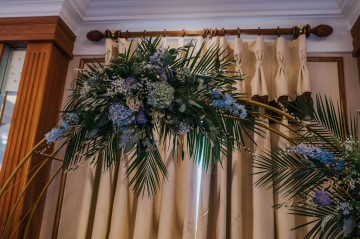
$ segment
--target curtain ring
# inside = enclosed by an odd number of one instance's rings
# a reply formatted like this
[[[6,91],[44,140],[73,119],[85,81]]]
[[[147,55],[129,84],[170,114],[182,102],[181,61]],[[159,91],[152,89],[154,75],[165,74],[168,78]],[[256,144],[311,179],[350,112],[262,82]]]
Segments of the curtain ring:
[[[208,29],[205,29],[204,27],[204,32],[202,36],[204,39],[206,37],[208,33]]]
[[[257,34],[258,32],[258,36],[262,35],[260,33],[260,27],[258,27]]]
[[[183,29],[182,33],[182,37],[184,37],[186,33],[185,29]]]
[[[237,31],[237,38],[240,38],[240,28],[238,26]]]
[[[163,37],[166,37],[166,29],[164,29],[163,33]]]
[[[217,36],[218,35],[218,31],[216,27],[215,29],[215,33],[214,36]]]
[[[277,30],[278,37],[280,37],[280,29],[278,25]]]
[[[125,37],[127,41],[129,36],[129,31],[127,29],[126,31],[126,36]]]
[[[222,35],[225,36],[225,30],[226,29],[222,28]]]
[[[212,38],[214,33],[212,28],[209,29],[209,35],[210,33],[209,38],[211,39]]]

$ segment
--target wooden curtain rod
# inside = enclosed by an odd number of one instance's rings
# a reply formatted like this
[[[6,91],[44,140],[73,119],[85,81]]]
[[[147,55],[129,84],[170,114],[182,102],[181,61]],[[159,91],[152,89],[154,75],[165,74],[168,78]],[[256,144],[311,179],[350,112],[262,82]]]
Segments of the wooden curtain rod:
[[[333,33],[333,29],[331,26],[323,24],[319,25],[314,28],[312,28],[308,25],[296,26],[289,28],[283,28],[261,29],[260,27],[256,29],[243,29],[239,28],[235,29],[213,29],[193,30],[169,31],[165,30],[161,31],[153,31],[133,32],[117,30],[112,30],[114,31],[107,30],[103,33],[97,30],[94,30],[87,33],[88,40],[93,41],[99,41],[105,38],[111,38],[115,39],[120,38],[134,38],[141,37],[160,36],[179,37],[190,36],[188,37],[201,36],[205,37],[222,36],[236,36],[240,37],[241,34],[248,35],[292,35],[296,39],[299,35],[304,34],[308,37],[313,34],[319,37],[326,37]]]

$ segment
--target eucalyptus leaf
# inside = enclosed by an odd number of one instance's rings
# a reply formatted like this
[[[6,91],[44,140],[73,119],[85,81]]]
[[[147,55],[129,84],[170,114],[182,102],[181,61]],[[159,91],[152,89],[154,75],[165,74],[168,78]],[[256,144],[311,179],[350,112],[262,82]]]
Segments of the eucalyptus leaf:
[[[128,153],[129,152],[133,149],[135,145],[139,140],[143,139],[143,132],[139,130],[134,133],[134,134],[127,143],[124,149],[124,153]]]
[[[344,235],[345,237],[349,235],[354,229],[356,226],[356,219],[352,216],[350,217],[346,217],[342,220],[344,221],[343,227]]]

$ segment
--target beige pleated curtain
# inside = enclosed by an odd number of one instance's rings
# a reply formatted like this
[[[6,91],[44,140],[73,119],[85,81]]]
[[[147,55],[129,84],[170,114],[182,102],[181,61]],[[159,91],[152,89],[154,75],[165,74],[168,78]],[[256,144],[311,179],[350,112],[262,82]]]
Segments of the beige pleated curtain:
[[[223,168],[219,165],[207,172],[200,170],[187,155],[184,161],[172,158],[173,153],[163,149],[162,154],[169,173],[168,179],[163,182],[162,189],[152,198],[145,197],[135,198],[124,175],[126,168],[126,160],[122,161],[117,168],[104,172],[101,166],[95,167],[85,164],[76,171],[68,174],[59,228],[58,239],[74,238],[79,239],[129,238],[142,239],[150,238],[169,239],[182,238],[186,239],[195,238],[204,239],[208,238],[273,239],[277,238],[282,239],[303,238],[302,231],[290,231],[300,220],[287,214],[284,208],[274,212],[273,204],[285,200],[271,190],[252,186],[257,177],[250,175],[257,170],[250,167],[252,156],[249,152],[241,151],[234,152],[231,161],[223,157]],[[231,39],[216,37],[206,40],[201,37],[191,39],[199,44],[205,41],[207,47],[216,43],[224,50],[224,54],[231,53],[237,62],[232,69],[248,76],[236,85],[238,91],[246,93],[251,97],[257,97],[268,102],[287,95],[294,99],[297,94],[310,93],[310,85],[306,62],[306,38],[302,34],[297,40],[287,41],[282,36],[271,42],[264,41],[264,36],[257,36],[255,41],[246,42],[239,38]],[[107,63],[128,47],[130,42],[125,39],[115,41],[106,38],[106,50],[105,57]],[[254,136],[258,146],[249,144],[252,152],[257,153],[269,148],[270,142],[274,144],[282,144],[279,138],[266,132],[265,137]],[[177,39],[163,37],[161,45],[165,47],[181,47],[191,40],[181,37]],[[231,188],[230,193],[226,192],[229,185]],[[286,133],[285,129],[279,129]]]

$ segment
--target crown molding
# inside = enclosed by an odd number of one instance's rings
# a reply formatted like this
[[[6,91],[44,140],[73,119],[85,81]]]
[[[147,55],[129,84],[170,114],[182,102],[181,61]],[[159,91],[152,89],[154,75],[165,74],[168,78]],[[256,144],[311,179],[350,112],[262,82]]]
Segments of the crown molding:
[[[45,0],[39,1],[33,2],[35,1],[21,1],[16,0],[12,1],[0,2],[1,7],[0,8],[0,17],[28,17],[35,16],[33,17],[40,16],[58,16],[61,8],[63,4],[64,0],[52,1],[43,1]]]
[[[357,19],[360,15],[360,1],[358,0],[337,0],[337,2],[341,11],[343,15],[347,20],[349,25],[349,29],[353,26]]]
[[[86,12],[87,5],[83,4],[79,5],[75,3],[80,1],[64,1],[59,15],[76,35],[79,28],[83,22],[84,12]]]
[[[202,1],[174,1],[166,5],[163,0],[143,1],[141,7],[137,1],[94,1],[90,3],[88,10],[84,18],[84,22],[99,20],[127,20],[140,19],[144,20],[149,19],[164,19],[187,18],[227,17],[231,16],[246,17],[252,16],[256,17],[269,16],[291,16],[328,15],[340,15],[341,11],[335,1],[324,0],[310,1],[309,0],[294,2],[296,1],[288,1],[286,2],[277,0],[269,2],[247,1],[242,2],[234,1],[207,1],[205,6]]]

